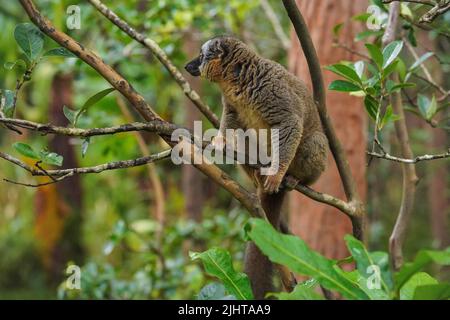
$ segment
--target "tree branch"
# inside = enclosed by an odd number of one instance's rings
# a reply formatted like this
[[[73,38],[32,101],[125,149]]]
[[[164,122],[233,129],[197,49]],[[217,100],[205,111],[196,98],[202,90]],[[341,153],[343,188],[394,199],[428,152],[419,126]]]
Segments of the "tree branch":
[[[438,0],[434,1],[428,0],[383,0],[382,2],[385,4],[396,2],[405,2],[414,3],[431,6],[432,8],[420,18],[419,22],[424,23],[431,23],[434,19],[443,14],[447,12],[450,8],[450,1],[446,0]]]
[[[112,135],[118,133],[136,131],[145,131],[154,132],[162,135],[169,136],[171,135],[173,131],[180,127],[170,123],[159,120],[154,120],[145,123],[139,122],[110,127],[85,129],[55,126],[51,124],[42,124],[30,121],[20,119],[0,118],[0,123],[8,124],[13,126],[35,131],[40,132],[44,135],[51,134],[57,134],[61,135],[86,138],[87,137],[106,135]]]
[[[291,43],[288,36],[287,36],[283,30],[281,23],[273,9],[268,1],[269,0],[260,0],[260,4],[264,11],[264,12],[272,25],[276,35],[281,43],[284,49],[288,51],[291,46]]]
[[[171,149],[155,154],[134,159],[117,161],[89,167],[81,167],[66,169],[44,170],[38,167],[38,163],[36,163],[37,170],[18,159],[12,156],[2,152],[0,152],[0,158],[2,158],[21,167],[32,174],[32,176],[47,176],[51,178],[53,182],[58,182],[65,178],[72,176],[75,174],[81,174],[100,173],[104,171],[129,168],[132,167],[140,166],[160,160],[169,158],[171,154]],[[55,177],[63,177],[60,179],[52,179]]]
[[[415,3],[420,4],[426,5],[434,7],[437,4],[433,1],[429,0],[383,0],[384,5],[385,4],[389,4],[396,1],[403,2]]]
[[[398,270],[403,262],[403,245],[406,234],[407,227],[411,216],[414,204],[416,185],[418,181],[414,164],[402,163],[403,180],[402,193],[402,200],[398,216],[393,230],[390,239],[389,249],[390,253],[391,265],[394,270]],[[394,112],[398,115],[400,119],[394,123],[397,137],[400,145],[402,157],[408,159],[414,158],[409,141],[409,136],[400,92],[395,92],[390,97]],[[385,33],[383,37],[383,45],[385,46],[395,40],[397,33],[397,26],[400,9],[400,4],[395,2],[390,5],[389,18]],[[397,83],[399,81],[398,74],[394,74],[393,80]]]
[[[213,113],[208,105],[203,102],[198,94],[191,87],[188,81],[183,76],[179,70],[172,63],[166,54],[155,41],[138,32],[116,14],[99,0],[89,0],[90,3],[103,15],[133,39],[142,44],[152,52],[164,66],[178,84],[182,89],[184,93],[215,127],[219,127],[220,122],[217,116]]]
[[[353,226],[361,229],[354,233],[362,237],[363,231],[363,220],[365,213],[364,205],[362,205],[356,186],[356,184],[351,172],[349,164],[342,146],[336,134],[330,118],[327,112],[326,103],[326,93],[320,63],[313,43],[307,26],[294,0],[283,0],[284,6],[293,25],[305,55],[308,65],[312,82],[314,94],[314,98],[317,104],[319,115],[333,155],[341,178],[346,196],[349,201],[356,204],[352,208]]]
[[[448,152],[440,154],[432,155],[427,155],[417,156],[413,158],[409,159],[401,158],[393,156],[387,153],[385,153],[367,152],[368,155],[378,158],[406,164],[414,164],[423,161],[428,161],[440,159],[449,158],[450,156],[450,151],[448,151]]]

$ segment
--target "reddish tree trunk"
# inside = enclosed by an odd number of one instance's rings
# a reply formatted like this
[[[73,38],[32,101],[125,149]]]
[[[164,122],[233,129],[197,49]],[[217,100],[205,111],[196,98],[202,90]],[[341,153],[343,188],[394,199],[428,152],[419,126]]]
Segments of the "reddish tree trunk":
[[[317,0],[313,1],[296,1],[308,25],[322,65],[337,63],[342,60],[355,60],[354,56],[344,49],[333,47],[333,26],[343,22],[347,22],[340,34],[339,41],[354,49],[358,49],[353,42],[356,31],[355,26],[349,23],[351,16],[365,11],[367,7],[367,1],[339,0]],[[349,219],[336,209],[316,202],[296,192],[291,192],[290,203],[290,223],[292,230],[309,244],[314,249],[331,258],[342,258],[348,255],[343,239],[344,235],[352,231]],[[345,149],[361,196],[365,199],[366,189],[366,159],[365,155],[366,141],[366,114],[360,98],[352,97],[344,93],[338,93],[329,91],[327,95],[328,109],[338,136]],[[345,199],[341,181],[333,159],[330,153],[327,170],[313,187],[317,190]],[[289,54],[289,69],[305,81],[310,83],[310,77],[308,67],[295,34],[292,33],[293,44]],[[332,81],[338,78],[326,70],[324,76],[326,87]]]
[[[65,264],[70,260],[78,264],[82,263],[83,252],[81,244],[81,227],[82,191],[80,177],[76,175],[56,184],[37,189],[35,200],[36,222],[35,230],[40,246],[43,260],[52,281],[58,282],[64,273]],[[72,103],[73,90],[72,86],[73,80],[71,74],[56,74],[52,82],[49,115],[49,122],[58,126],[68,126],[68,121],[63,114],[63,106],[71,107]],[[55,135],[50,141],[49,146],[50,151],[58,153],[64,157],[64,167],[70,168],[78,166],[77,158],[69,137]]]
[[[205,178],[201,172],[196,169],[191,165],[183,165],[182,170],[182,188],[185,200],[185,209],[187,217],[198,222],[202,220],[202,212],[205,200]],[[193,126],[195,120],[201,120],[201,115],[193,103],[187,98],[185,98],[185,111],[186,113],[185,126],[192,130]],[[184,50],[188,58],[189,59],[197,55],[199,50],[200,44],[195,37],[195,32],[188,32],[185,37],[184,46]],[[195,78],[190,81],[191,86],[196,92],[200,92],[201,87],[199,78]]]

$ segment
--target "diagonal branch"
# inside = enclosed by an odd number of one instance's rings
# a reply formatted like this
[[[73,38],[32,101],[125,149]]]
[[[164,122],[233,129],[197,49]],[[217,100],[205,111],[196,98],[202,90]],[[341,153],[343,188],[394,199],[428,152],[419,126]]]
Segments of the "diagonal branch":
[[[31,20],[40,30],[59,44],[73,53],[83,61],[88,64],[124,96],[146,121],[152,121],[158,119],[164,122],[156,113],[139,93],[132,87],[130,83],[116,72],[113,68],[108,65],[98,56],[91,50],[85,47],[63,32],[56,29],[51,22],[40,13],[35,6],[32,0],[19,0],[22,6]],[[248,191],[217,166],[204,162],[197,164],[193,160],[194,166],[230,193],[254,216],[265,217],[265,214],[256,195]],[[163,138],[170,146],[175,144],[163,135]]]
[[[158,59],[172,76],[177,83],[183,90],[184,93],[205,116],[215,127],[219,126],[220,122],[216,115],[211,111],[210,107],[203,102],[198,94],[191,87],[188,81],[183,76],[179,70],[171,62],[166,54],[158,44],[153,40],[138,32],[116,14],[99,0],[89,0],[90,3],[101,13],[115,25],[118,27],[133,39],[140,43],[150,50]]]
[[[336,134],[330,118],[327,112],[326,103],[326,94],[321,67],[318,57],[307,26],[294,0],[283,0],[284,6],[293,25],[305,55],[308,65],[312,82],[314,94],[314,98],[317,104],[319,115],[333,155],[341,178],[347,199],[353,204],[351,213],[353,226],[355,235],[361,239],[363,234],[365,209],[361,201],[357,190],[355,181],[352,175],[348,161],[346,157],[345,152]]]

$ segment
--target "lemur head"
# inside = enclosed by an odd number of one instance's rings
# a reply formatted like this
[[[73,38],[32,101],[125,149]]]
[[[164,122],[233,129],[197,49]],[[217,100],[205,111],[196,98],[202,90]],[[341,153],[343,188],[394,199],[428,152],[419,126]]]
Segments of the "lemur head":
[[[202,46],[198,57],[186,64],[185,69],[193,76],[201,76],[211,81],[218,82],[225,79],[226,75],[226,71],[225,68],[230,61],[230,56],[234,56],[234,54],[238,49],[246,48],[246,44],[235,38],[227,36],[220,36],[211,39],[204,43]]]

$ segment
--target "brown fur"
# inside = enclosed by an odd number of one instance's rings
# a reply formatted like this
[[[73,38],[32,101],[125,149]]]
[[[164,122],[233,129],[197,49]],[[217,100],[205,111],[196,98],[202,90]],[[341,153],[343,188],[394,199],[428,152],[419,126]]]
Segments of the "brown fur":
[[[220,86],[223,96],[223,111],[220,130],[223,134],[227,128],[257,129],[276,128],[280,129],[280,168],[277,174],[265,177],[265,181],[259,181],[259,193],[261,202],[270,221],[277,228],[279,224],[281,207],[285,190],[278,191],[286,173],[305,185],[313,183],[325,169],[327,153],[327,141],[323,131],[315,104],[305,84],[279,64],[259,56],[244,43],[232,37],[216,37],[203,46],[200,56],[187,65],[187,71],[192,70],[194,64],[199,66],[197,73]],[[272,265],[253,243],[247,249],[245,268],[250,278],[255,297],[261,300],[268,291],[272,290]]]

